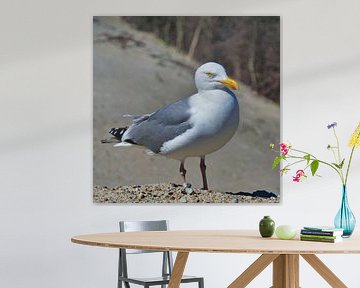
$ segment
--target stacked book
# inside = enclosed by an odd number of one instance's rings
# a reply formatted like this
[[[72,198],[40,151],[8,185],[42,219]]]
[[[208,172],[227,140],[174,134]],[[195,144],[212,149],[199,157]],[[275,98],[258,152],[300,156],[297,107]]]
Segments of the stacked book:
[[[335,243],[341,241],[342,241],[343,229],[339,228],[329,227],[324,227],[318,226],[316,227],[304,227],[301,231],[300,235],[300,239],[303,241],[311,241],[322,242]]]

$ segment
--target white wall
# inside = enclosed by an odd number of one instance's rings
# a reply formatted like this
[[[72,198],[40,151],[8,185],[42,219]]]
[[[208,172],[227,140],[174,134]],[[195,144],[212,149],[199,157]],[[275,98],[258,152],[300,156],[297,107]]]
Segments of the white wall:
[[[255,228],[262,215],[272,215],[278,224],[288,223],[299,227],[305,224],[331,224],[340,202],[340,182],[331,171],[321,169],[322,179],[313,179],[301,184],[292,183],[289,178],[284,179],[282,204],[277,206],[237,206],[203,205],[199,206],[151,205],[93,205],[91,196],[92,158],[91,144],[92,90],[92,15],[151,14],[205,14],[274,15],[282,15],[283,75],[283,140],[291,140],[292,144],[327,156],[325,148],[331,138],[325,126],[328,122],[339,122],[339,133],[344,145],[359,119],[360,75],[359,1],[268,1],[176,1],[160,1],[155,5],[149,1],[133,1],[125,4],[118,1],[9,1],[1,7],[0,28],[0,123],[1,127],[0,150],[0,287],[95,287],[116,287],[116,250],[78,246],[70,243],[70,236],[78,234],[116,230],[118,219],[170,219],[173,229],[220,229]],[[257,256],[192,254],[186,272],[205,276],[208,288],[223,288],[231,281]],[[356,273],[360,255],[341,255],[337,256],[320,256],[351,287],[360,287],[360,279]],[[360,220],[360,151],[357,151],[349,184],[350,200],[355,214]],[[301,287],[328,287],[303,261],[301,267]],[[271,273],[268,268],[250,287],[269,287]],[[137,262],[138,267],[145,268],[143,263]]]

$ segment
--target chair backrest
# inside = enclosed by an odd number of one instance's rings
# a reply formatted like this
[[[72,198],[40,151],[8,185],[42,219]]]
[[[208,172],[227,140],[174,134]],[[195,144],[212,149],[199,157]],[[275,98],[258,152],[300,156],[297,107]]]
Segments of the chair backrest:
[[[154,221],[121,221],[119,222],[120,226],[120,231],[122,232],[126,232],[147,231],[167,231],[168,229],[168,221],[166,220],[158,220]]]
[[[129,254],[152,253],[163,253],[162,268],[162,276],[168,275],[172,273],[173,261],[172,257],[171,252],[167,251],[164,252],[160,251],[140,250],[132,249],[124,249],[120,248],[119,251],[119,260],[118,275],[121,276],[128,277],[127,266],[127,259],[126,255]],[[126,232],[149,231],[167,231],[169,227],[167,220],[160,220],[156,221],[119,221],[120,228],[120,232]],[[128,282],[125,286],[126,287],[130,287]]]
[[[120,228],[120,232],[127,232],[148,231],[167,231],[169,226],[167,220],[158,220],[154,221],[121,221],[119,222]],[[133,249],[126,249],[126,254],[135,254],[146,253],[150,253],[161,252],[159,251],[141,250]]]

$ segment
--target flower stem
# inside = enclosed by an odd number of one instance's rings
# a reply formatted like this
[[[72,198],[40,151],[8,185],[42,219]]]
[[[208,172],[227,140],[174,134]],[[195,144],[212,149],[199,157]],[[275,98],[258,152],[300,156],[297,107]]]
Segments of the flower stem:
[[[340,151],[339,141],[335,128],[333,128],[334,135],[336,139],[337,145],[336,150],[337,148],[338,156],[338,163],[337,163],[341,168],[339,168],[339,172],[340,172],[343,183],[343,184],[345,183],[346,185],[346,182],[344,182],[344,177],[342,169],[342,165],[341,166],[342,160],[342,159]]]
[[[290,167],[294,165],[302,162],[306,160],[305,159],[301,159],[301,160],[296,161],[290,164],[286,165],[287,166],[283,168],[285,168]]]
[[[335,154],[334,148],[332,146],[330,149],[333,155],[335,161],[338,165],[338,160]]]
[[[313,155],[307,152],[301,150],[293,149],[291,150],[297,152],[302,153],[308,155],[314,159],[309,159],[312,160],[317,160],[321,163],[326,165],[334,169],[338,174],[343,184],[345,184],[344,178],[341,172],[342,172],[341,169],[339,169],[333,165],[319,159],[318,159]],[[300,156],[299,158],[301,158]]]
[[[337,148],[338,156],[338,164],[340,164],[342,160],[340,152],[339,140],[337,135],[336,132],[335,128],[333,128],[333,132],[336,139],[337,145],[336,150]]]
[[[360,137],[360,132],[359,132],[355,139],[354,143],[350,156],[347,168],[347,170],[344,184],[346,185],[347,183],[349,171],[352,160],[353,155],[356,145],[357,142]]]
[[[302,151],[298,151],[299,152],[307,154],[311,156],[312,157],[314,158],[310,159],[311,161],[316,160],[323,164],[324,164],[334,169],[338,174],[343,184],[345,184],[345,182],[342,176],[339,171],[339,169],[332,165],[326,162],[319,159],[318,159],[312,155],[308,153]],[[303,157],[288,155],[287,154],[287,158],[289,158],[302,159]],[[293,149],[293,151],[297,151],[297,150]]]
[[[346,173],[344,185],[348,184],[347,183],[349,171],[353,155],[354,151],[356,146],[354,145],[351,152],[348,165],[347,167],[347,171]]]
[[[293,151],[301,153],[308,155],[309,155],[315,159],[317,159],[315,156],[307,152],[301,150],[293,149],[292,148]]]

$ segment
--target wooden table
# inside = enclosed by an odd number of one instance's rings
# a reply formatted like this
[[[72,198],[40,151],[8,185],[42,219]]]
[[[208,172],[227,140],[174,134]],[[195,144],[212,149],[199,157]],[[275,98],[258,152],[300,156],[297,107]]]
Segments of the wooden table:
[[[299,254],[333,287],[339,288],[348,287],[314,254],[331,254],[360,253],[360,235],[355,235],[350,238],[338,243],[326,243],[301,241],[297,239],[291,240],[281,240],[274,238],[261,238],[256,230],[217,230],[213,231],[184,231],[107,233],[76,236],[71,239],[73,243],[103,247],[168,251],[178,251],[168,288],[178,288],[184,271],[188,256],[190,252],[229,253],[263,254],[253,263],[236,279],[227,288],[238,288],[245,287],[270,264],[273,263],[273,288],[299,288]]]

